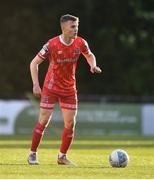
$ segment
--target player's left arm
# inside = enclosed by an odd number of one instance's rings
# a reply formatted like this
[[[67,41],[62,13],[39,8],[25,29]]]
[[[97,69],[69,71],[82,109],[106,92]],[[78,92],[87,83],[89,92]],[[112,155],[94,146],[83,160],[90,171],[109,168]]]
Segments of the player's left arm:
[[[93,73],[101,73],[102,72],[101,68],[97,66],[96,62],[96,58],[94,54],[93,54],[89,48],[88,44],[85,40],[81,39],[83,40],[82,53],[86,59],[88,63],[90,66],[90,71]]]
[[[96,65],[96,60],[95,55],[91,52],[87,54],[84,54],[83,52],[83,54],[87,61],[90,66],[90,71],[93,73],[101,73],[102,72],[101,68]]]

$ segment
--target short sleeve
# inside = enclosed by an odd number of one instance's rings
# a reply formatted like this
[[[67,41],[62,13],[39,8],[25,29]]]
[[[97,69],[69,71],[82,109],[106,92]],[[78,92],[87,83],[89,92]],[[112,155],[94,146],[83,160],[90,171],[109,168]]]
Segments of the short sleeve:
[[[91,52],[88,44],[87,41],[86,42],[83,38],[82,41],[83,39],[82,44],[82,49],[81,50],[82,54],[83,54],[87,55],[85,54],[91,54]]]
[[[42,58],[43,59],[47,59],[49,54],[49,42],[48,42],[44,45],[43,45],[42,49],[39,51],[38,56]]]

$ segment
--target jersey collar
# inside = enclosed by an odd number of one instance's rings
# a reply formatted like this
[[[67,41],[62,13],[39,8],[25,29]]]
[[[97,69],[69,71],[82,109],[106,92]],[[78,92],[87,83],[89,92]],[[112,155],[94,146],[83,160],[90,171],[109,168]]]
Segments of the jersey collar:
[[[59,35],[60,42],[65,45],[68,46],[70,46],[74,41],[74,40],[69,44],[65,43],[62,38],[62,35]]]

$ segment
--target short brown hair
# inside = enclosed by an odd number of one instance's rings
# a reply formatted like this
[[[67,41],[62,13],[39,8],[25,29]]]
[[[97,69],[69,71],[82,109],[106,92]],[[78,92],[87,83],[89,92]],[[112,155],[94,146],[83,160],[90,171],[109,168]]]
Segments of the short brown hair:
[[[66,22],[70,20],[71,21],[79,21],[79,18],[69,14],[65,14],[67,15],[62,15],[60,19],[60,24]]]

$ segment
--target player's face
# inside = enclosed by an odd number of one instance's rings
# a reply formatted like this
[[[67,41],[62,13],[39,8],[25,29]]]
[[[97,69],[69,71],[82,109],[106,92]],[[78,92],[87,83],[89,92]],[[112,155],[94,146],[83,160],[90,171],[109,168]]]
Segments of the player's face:
[[[68,21],[64,23],[63,28],[63,32],[65,35],[66,36],[72,39],[76,38],[78,33],[78,25],[79,25],[78,21]]]

